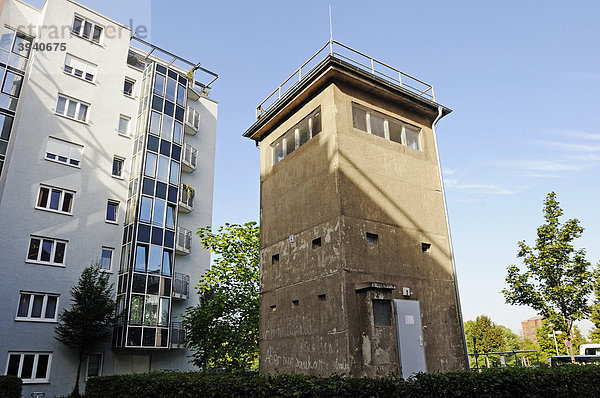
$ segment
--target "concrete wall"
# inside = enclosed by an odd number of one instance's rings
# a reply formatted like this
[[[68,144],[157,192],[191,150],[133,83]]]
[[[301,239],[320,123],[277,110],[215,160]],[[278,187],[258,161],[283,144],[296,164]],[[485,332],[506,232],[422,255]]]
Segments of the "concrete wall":
[[[457,370],[466,367],[453,278],[453,272],[446,218],[430,116],[411,111],[395,102],[378,98],[347,83],[335,81],[325,85],[306,101],[296,104],[291,116],[283,120],[261,140],[261,289],[260,367],[262,372],[293,371],[313,374],[348,373],[354,375],[381,375],[399,371],[395,324],[388,327],[373,327],[371,299],[402,299],[401,287],[409,287],[413,292],[410,299],[420,301],[421,305],[427,367],[429,371]],[[352,101],[421,128],[421,152],[352,128]],[[317,107],[322,107],[322,132],[273,166],[271,144]],[[395,290],[373,290],[357,292],[355,287],[365,282],[380,282],[397,286]],[[365,238],[367,232],[379,235],[376,245],[368,244]],[[321,236],[322,247],[312,248],[312,240]],[[423,252],[421,242],[432,244],[430,252]],[[280,257],[278,263],[272,264],[275,253]]]

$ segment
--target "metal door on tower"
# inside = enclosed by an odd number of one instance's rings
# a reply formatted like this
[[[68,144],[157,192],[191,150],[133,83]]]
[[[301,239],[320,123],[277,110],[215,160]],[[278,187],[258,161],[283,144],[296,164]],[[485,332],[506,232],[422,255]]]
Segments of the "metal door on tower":
[[[402,377],[406,379],[413,374],[420,372],[426,372],[426,367],[423,336],[420,312],[420,306],[419,301],[395,299],[394,304],[396,315],[396,320],[399,360],[402,372]]]

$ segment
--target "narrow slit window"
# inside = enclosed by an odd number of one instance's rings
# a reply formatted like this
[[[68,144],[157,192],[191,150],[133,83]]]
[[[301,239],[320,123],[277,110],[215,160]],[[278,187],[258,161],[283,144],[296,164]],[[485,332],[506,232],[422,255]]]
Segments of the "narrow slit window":
[[[368,233],[367,231],[366,236],[366,240],[368,244],[371,244],[376,245],[378,242],[378,235],[373,233]]]
[[[274,265],[279,264],[279,254],[276,254],[272,255],[272,264]]]
[[[317,239],[312,240],[312,246],[313,250],[320,248],[322,245],[321,237],[315,238]]]
[[[431,243],[422,242],[421,245],[422,251],[425,252],[430,252],[431,250]]]
[[[325,301],[327,296],[325,295],[327,294],[319,294],[317,297],[319,301]]]

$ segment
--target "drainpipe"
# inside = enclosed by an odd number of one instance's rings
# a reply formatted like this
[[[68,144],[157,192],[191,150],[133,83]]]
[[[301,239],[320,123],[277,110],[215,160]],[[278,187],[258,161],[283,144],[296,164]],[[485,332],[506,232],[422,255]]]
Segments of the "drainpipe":
[[[442,116],[443,109],[442,106],[438,106],[438,115],[432,124],[432,128],[434,139],[434,144],[439,167],[438,168],[444,205],[446,216],[446,223],[452,261],[453,279],[455,288],[455,292],[457,309],[462,335],[465,359],[466,359],[467,369],[469,368],[469,360],[466,341],[460,298],[458,287],[458,282],[455,264],[455,259],[450,228],[447,206],[447,202],[446,198],[440,159],[438,148],[436,132],[436,126]]]

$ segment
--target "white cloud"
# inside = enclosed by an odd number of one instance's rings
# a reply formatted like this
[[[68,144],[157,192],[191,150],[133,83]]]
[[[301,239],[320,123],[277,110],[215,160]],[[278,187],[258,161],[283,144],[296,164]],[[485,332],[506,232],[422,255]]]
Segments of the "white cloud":
[[[460,190],[464,190],[476,193],[484,194],[501,195],[510,195],[514,194],[518,192],[522,189],[512,190],[507,189],[502,187],[498,185],[490,184],[477,184],[460,182],[459,180],[455,179],[445,179],[445,184],[446,188],[451,189]]]
[[[554,160],[506,160],[499,163],[504,167],[526,171],[549,172],[579,171],[583,169],[582,165],[570,164],[565,164],[564,161]]]
[[[553,134],[565,137],[586,140],[596,141],[600,141],[600,134],[596,133],[583,132],[579,131],[571,130],[565,130],[561,131],[551,131]]]
[[[443,174],[446,175],[454,175],[457,171],[457,169],[443,169]]]

